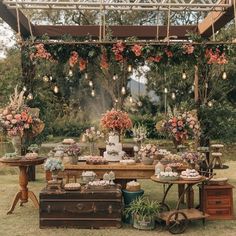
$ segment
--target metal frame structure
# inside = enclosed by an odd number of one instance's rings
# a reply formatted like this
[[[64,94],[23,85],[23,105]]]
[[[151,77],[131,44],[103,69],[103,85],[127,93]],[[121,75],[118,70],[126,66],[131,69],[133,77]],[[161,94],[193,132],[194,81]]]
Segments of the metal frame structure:
[[[5,0],[2,2],[10,8],[33,9],[64,10],[95,10],[99,11],[104,10],[115,10],[128,11],[132,10],[145,11],[169,11],[167,10],[176,11],[181,11],[185,10],[196,11],[224,11],[233,4],[233,0]]]

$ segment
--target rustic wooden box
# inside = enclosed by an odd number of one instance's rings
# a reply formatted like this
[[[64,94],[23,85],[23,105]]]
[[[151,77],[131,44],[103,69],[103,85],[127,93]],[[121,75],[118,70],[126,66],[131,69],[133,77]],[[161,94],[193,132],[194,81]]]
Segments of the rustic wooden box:
[[[82,188],[82,191],[65,191],[59,192],[51,190],[43,189],[40,194],[39,199],[40,199],[40,203],[39,222],[40,228],[49,227],[69,227],[88,228],[92,228],[121,227],[122,203],[122,193],[120,188],[116,186],[108,189],[100,189],[93,190]]]

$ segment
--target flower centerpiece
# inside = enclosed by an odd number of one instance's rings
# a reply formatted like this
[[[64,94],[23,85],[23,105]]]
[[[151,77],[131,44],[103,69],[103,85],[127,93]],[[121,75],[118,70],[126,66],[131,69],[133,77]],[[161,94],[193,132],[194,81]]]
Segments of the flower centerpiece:
[[[143,163],[149,165],[153,164],[154,158],[155,160],[158,155],[158,149],[156,145],[152,144],[148,144],[144,146],[141,146],[141,147],[138,153],[139,158],[141,159]]]
[[[0,124],[5,134],[7,134],[12,140],[13,145],[17,154],[17,155],[21,155],[22,138],[27,135],[27,137],[31,136],[32,137],[36,136],[37,134],[41,133],[44,128],[44,123],[36,116],[32,113],[30,108],[24,103],[24,91],[18,92],[17,88],[16,86],[14,95],[11,96],[9,105],[4,108],[0,110]]]
[[[59,171],[63,171],[64,169],[64,167],[61,160],[56,158],[48,158],[44,164],[44,167],[45,171],[49,171],[52,172],[52,176],[53,182],[57,182],[57,178],[58,174]]]
[[[103,116],[101,120],[101,123],[102,127],[106,129],[110,132],[115,132],[119,134],[119,135],[125,131],[126,130],[131,128],[132,126],[132,122],[127,113],[123,111],[119,110],[115,110],[114,108],[111,110],[106,112]]]
[[[78,160],[78,156],[80,155],[81,150],[78,144],[73,144],[71,145],[65,149],[65,151],[71,158],[70,162],[72,163],[70,164],[77,164]]]
[[[94,153],[94,146],[96,141],[102,138],[104,138],[104,133],[101,132],[94,127],[91,127],[87,129],[86,130],[82,137],[82,142],[88,142],[90,145],[90,155],[93,155]]]
[[[138,143],[139,145],[140,146],[141,146],[143,142],[147,137],[147,129],[146,127],[142,125],[137,125],[139,126],[134,126],[132,129],[133,137],[134,141]]]
[[[200,135],[200,127],[199,123],[197,119],[192,113],[188,112],[184,112],[183,114],[179,114],[175,116],[170,117],[162,123],[161,129],[166,132],[168,133],[168,135],[172,137],[175,145],[176,149],[178,145],[182,144],[184,140],[188,139],[190,137],[199,137]]]
[[[188,163],[191,168],[195,168],[197,164],[199,164],[201,161],[203,157],[203,155],[201,153],[197,152],[186,152],[181,155],[181,156],[183,160],[184,161]]]

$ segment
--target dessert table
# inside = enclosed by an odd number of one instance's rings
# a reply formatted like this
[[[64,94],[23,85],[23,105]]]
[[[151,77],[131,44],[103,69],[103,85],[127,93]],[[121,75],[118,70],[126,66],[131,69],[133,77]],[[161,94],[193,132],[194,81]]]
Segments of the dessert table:
[[[24,159],[24,158],[12,160],[4,159],[0,159],[0,163],[10,166],[15,167],[19,167],[20,172],[19,173],[19,181],[20,189],[16,194],[13,201],[11,206],[7,213],[7,214],[11,214],[14,210],[15,207],[19,200],[20,202],[20,206],[24,205],[23,204],[28,202],[28,198],[30,198],[34,204],[36,208],[39,208],[39,204],[37,199],[35,195],[32,191],[29,191],[27,187],[28,183],[27,168],[30,166],[34,166],[42,164],[46,158],[44,157],[38,157],[38,158],[30,160]]]

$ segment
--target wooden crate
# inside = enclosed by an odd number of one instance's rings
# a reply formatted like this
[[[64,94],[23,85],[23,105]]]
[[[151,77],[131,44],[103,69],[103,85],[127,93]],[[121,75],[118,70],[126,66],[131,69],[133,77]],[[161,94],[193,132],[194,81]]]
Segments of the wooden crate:
[[[81,191],[66,191],[58,192],[50,190],[43,189],[40,194],[40,211],[39,216],[40,220],[39,222],[40,228],[49,227],[67,227],[90,228],[101,228],[114,227],[118,228],[121,227],[122,201],[122,194],[121,189],[116,186],[109,189],[103,189],[99,190],[97,189],[91,190],[83,188]]]

